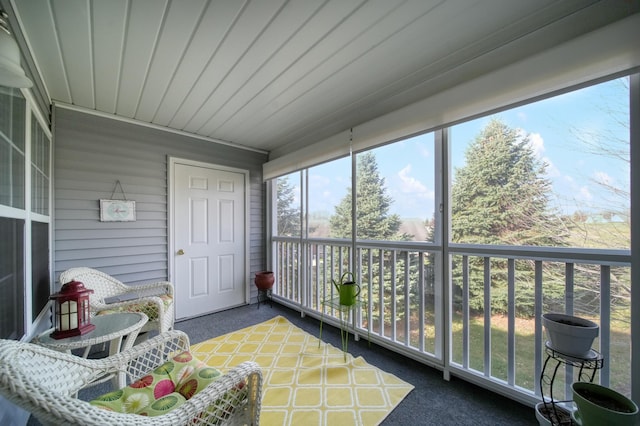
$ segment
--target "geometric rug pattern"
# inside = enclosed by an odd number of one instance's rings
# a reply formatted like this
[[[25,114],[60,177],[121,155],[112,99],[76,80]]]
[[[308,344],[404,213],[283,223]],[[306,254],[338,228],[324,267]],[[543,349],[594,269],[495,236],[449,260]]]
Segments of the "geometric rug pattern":
[[[270,426],[290,426],[299,425],[310,426],[355,425],[372,426],[380,424],[414,387],[410,384],[369,364],[361,357],[353,358],[349,353],[345,363],[343,351],[321,341],[320,348],[318,338],[296,327],[283,317],[279,316],[262,323],[190,346],[192,354],[209,365],[217,368],[224,372],[244,361],[254,361],[261,366],[264,378],[262,406],[260,424]]]

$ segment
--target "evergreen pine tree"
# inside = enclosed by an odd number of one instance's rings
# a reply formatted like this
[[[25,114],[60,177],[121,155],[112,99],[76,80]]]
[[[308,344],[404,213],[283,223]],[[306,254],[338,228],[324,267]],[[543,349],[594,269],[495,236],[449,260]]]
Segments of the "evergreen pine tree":
[[[527,138],[498,119],[492,119],[466,151],[466,166],[456,170],[455,181],[452,188],[452,241],[461,243],[527,246],[562,246],[566,233],[560,220],[548,207],[548,195],[551,190],[550,180],[544,178],[546,164],[536,158]],[[533,315],[533,264],[517,262],[517,304],[520,314]],[[492,308],[494,312],[507,312],[507,269],[505,260],[492,259],[491,274]],[[484,266],[482,258],[472,258],[470,262],[470,307],[478,311],[483,311],[484,279]],[[549,287],[544,293],[551,298],[561,297],[563,286],[554,277],[559,275],[552,272],[547,275]],[[454,282],[459,283],[460,265],[454,265]]]
[[[294,204],[295,198],[294,187],[292,186],[287,178],[277,178],[277,231],[279,236],[296,236],[300,235],[300,207]]]
[[[563,246],[564,229],[556,214],[549,213],[547,196],[551,190],[551,182],[544,177],[546,164],[535,157],[527,137],[521,137],[518,131],[509,127],[498,119],[492,119],[466,151],[466,166],[456,170],[455,181],[452,190],[452,242],[491,244],[545,246]]]
[[[411,240],[410,236],[399,232],[401,221],[399,215],[389,213],[389,209],[393,200],[387,193],[385,185],[385,179],[380,176],[375,155],[371,151],[358,156],[356,180],[356,232],[358,240],[401,241]],[[391,272],[395,267],[396,281],[396,305],[400,307],[396,312],[395,322],[405,317],[402,308],[405,299],[404,286],[399,283],[404,278],[405,262],[394,260],[387,251],[382,251],[384,274],[382,289],[386,306],[390,306],[393,276]],[[346,195],[335,208],[335,213],[330,219],[330,235],[334,238],[351,238],[352,229],[351,188],[349,188]],[[371,272],[373,293],[370,298],[366,291],[367,283],[362,281],[363,297],[371,302],[374,315],[374,322],[378,320],[378,309],[380,285],[379,280],[380,256],[376,249],[372,255],[370,265],[367,258],[362,259],[362,280]],[[389,312],[385,311],[385,319],[388,324],[391,320]],[[417,275],[414,265],[409,265],[413,276]],[[398,257],[403,258],[401,252]]]
[[[408,235],[398,234],[401,223],[400,217],[396,214],[389,214],[389,209],[393,200],[386,192],[385,179],[380,177],[375,156],[371,151],[358,156],[356,183],[356,214],[357,236],[359,240],[408,240]],[[352,227],[351,200],[351,188],[335,209],[335,213],[330,219],[330,235],[334,238],[351,238]]]

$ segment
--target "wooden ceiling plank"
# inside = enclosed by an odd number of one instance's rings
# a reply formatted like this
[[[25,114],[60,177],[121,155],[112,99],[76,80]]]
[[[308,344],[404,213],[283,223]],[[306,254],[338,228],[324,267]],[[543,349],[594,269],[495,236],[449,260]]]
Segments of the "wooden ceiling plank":
[[[119,83],[116,114],[129,118],[133,118],[139,102],[144,84],[155,48],[166,11],[167,1],[160,2],[156,0],[137,0],[130,3],[129,15],[126,29],[125,44]]]
[[[264,0],[259,2],[251,2],[244,8],[212,59],[207,65],[199,79],[195,83],[192,90],[169,124],[172,127],[196,133],[198,127],[189,125],[190,121],[199,111],[207,100],[231,71],[235,65],[247,52],[264,29],[281,8],[283,0]]]
[[[167,127],[197,82],[219,48],[221,43],[227,35],[231,26],[240,12],[244,7],[244,3],[239,1],[230,1],[226,2],[210,2],[198,27],[166,92],[158,107],[152,122]]]
[[[93,79],[93,51],[91,43],[91,21],[87,1],[78,1],[64,2],[58,1],[52,3],[52,9],[60,44],[64,66],[70,86],[71,103],[78,105],[86,106],[91,109],[95,108],[94,84]]]
[[[120,73],[123,57],[123,50],[128,2],[127,0],[113,0],[108,2],[101,1],[93,2],[92,12],[94,80],[95,88],[96,110],[114,114],[116,110],[116,106]]]
[[[196,128],[199,134],[209,134],[217,127],[218,123],[216,119],[217,113],[226,108],[227,104],[232,101],[245,86],[254,79],[265,80],[261,73],[266,64],[270,62],[279,51],[285,47],[300,30],[302,25],[318,10],[318,3],[312,2],[290,2],[283,8],[242,58],[236,65],[201,109],[198,114],[191,119],[189,126]]]
[[[135,115],[136,119],[147,122],[151,122],[157,111],[160,103],[176,73],[201,19],[203,11],[207,4],[207,0],[193,1],[185,2],[172,2],[161,31],[155,54],[152,59],[139,105]]]
[[[341,77],[342,70],[390,37],[401,37],[403,29],[418,17],[424,16],[441,2],[428,2],[417,0],[399,4],[386,3],[386,8],[377,7],[367,4],[348,17],[343,24],[317,45],[305,61],[299,61],[299,69],[291,69],[281,77],[291,82],[286,89],[271,99],[265,98],[258,100],[266,103],[266,107],[259,108],[252,116],[261,127],[282,131],[282,126],[287,126],[301,117],[305,117],[309,111],[324,107],[316,101],[315,96],[327,87],[319,87],[329,80],[333,83],[337,81],[334,92],[340,92],[342,96],[353,91],[360,85],[374,86],[381,83],[379,76],[383,67],[401,66],[402,62],[382,61],[378,63],[369,63],[357,68],[357,75],[355,79],[346,79]],[[415,56],[416,52],[401,48],[398,55],[410,57]],[[288,123],[279,122],[278,117],[287,117]],[[240,135],[252,129],[239,130]],[[337,104],[334,99],[331,103],[334,108]],[[296,107],[291,106],[295,101]]]
[[[50,1],[43,6],[40,2],[22,2],[18,4],[17,15],[24,28],[37,29],[39,31],[27,31],[24,35],[32,51],[35,63],[42,74],[43,81],[50,96],[54,99],[69,103],[72,103],[71,91],[65,68],[62,52]]]
[[[289,88],[296,80],[301,78],[315,66],[311,62],[318,46],[335,30],[336,26],[362,6],[365,2],[345,2],[338,0],[329,3],[318,12],[305,26],[290,43],[281,50],[265,68],[255,83],[245,86],[252,90],[246,95],[249,99],[241,104],[238,109],[226,117],[216,132],[222,132],[219,134],[231,134],[243,127],[247,117],[253,117],[267,109],[271,110],[279,105],[274,105],[273,99]]]

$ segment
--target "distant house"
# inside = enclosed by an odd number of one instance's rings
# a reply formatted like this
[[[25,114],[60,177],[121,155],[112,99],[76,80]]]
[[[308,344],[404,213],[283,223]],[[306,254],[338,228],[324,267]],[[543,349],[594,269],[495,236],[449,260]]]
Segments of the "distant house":
[[[603,213],[605,214],[599,214],[589,215],[585,223],[589,224],[606,223],[624,223],[625,219],[618,215],[614,215]]]

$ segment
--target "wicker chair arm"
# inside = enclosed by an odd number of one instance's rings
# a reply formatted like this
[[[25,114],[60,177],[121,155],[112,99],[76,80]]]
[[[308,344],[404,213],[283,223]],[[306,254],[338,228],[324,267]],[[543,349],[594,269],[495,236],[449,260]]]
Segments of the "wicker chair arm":
[[[22,388],[31,389],[34,385],[29,378],[24,378],[22,369],[28,368],[41,382],[37,383],[38,388],[47,389],[57,395],[71,395],[102,377],[110,373],[110,369],[96,365],[93,360],[86,359],[67,353],[60,352],[31,343],[0,340],[0,395],[6,390],[20,394]],[[18,352],[21,360],[20,365],[14,363]]]
[[[165,281],[159,281],[157,282],[150,283],[139,285],[130,285],[124,294],[137,294],[141,297],[159,295],[165,294],[173,296],[174,288],[172,283]]]
[[[92,315],[102,310],[118,310],[128,307],[126,306],[139,305],[149,303],[155,305],[158,310],[159,308],[161,313],[164,309],[164,302],[157,296],[150,296],[146,297],[108,303],[93,303],[95,311],[92,311]]]

